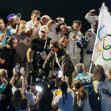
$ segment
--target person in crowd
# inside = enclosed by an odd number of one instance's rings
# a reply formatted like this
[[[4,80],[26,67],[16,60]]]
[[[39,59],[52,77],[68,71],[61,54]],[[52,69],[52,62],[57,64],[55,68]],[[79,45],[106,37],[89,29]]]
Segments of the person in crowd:
[[[25,95],[24,95],[22,90],[21,89],[17,89],[14,93],[12,100],[13,105],[15,106],[16,110],[19,110],[20,108],[20,103],[23,98],[25,98]]]
[[[94,91],[93,84],[93,76],[91,74],[85,73],[85,65],[81,63],[78,63],[75,67],[75,76],[77,77],[74,77],[74,82],[76,80],[80,80],[81,81],[83,86],[86,90],[88,92],[89,100],[90,105],[92,110],[94,111],[98,111],[99,107],[99,105],[98,107],[96,103],[99,101],[97,101],[97,97]]]
[[[34,71],[38,71],[39,68],[42,68],[42,66],[44,62],[47,57],[48,54],[50,50],[49,49],[49,42],[51,39],[47,37],[48,29],[48,27],[46,26],[41,26],[40,31],[39,29],[39,34],[38,38],[34,39],[31,44],[30,47],[27,52],[27,59],[31,67],[33,67],[32,69],[34,68]],[[31,55],[32,51],[34,51],[33,60],[32,62]],[[32,65],[31,63],[33,63],[33,66]]]
[[[26,29],[26,21],[22,20],[21,19],[19,27],[19,31],[18,32],[15,36],[18,42],[18,44],[16,48],[16,63],[18,63],[23,67],[24,67],[28,78],[29,71],[29,68],[26,57],[26,53],[30,45],[30,44],[29,40],[30,41],[29,39],[31,39],[26,36],[26,31],[25,33]]]
[[[72,74],[74,71],[74,66],[69,55],[65,49],[60,46],[59,42],[55,40],[51,40],[50,43],[50,48],[51,50],[43,65],[43,67],[45,70],[52,69],[50,70],[54,69],[54,63],[56,62],[59,68],[60,71],[61,69],[62,73],[62,80],[66,80],[69,86],[71,87],[72,79]]]
[[[91,24],[95,23],[93,22],[97,20],[98,20],[98,15],[96,15],[93,13],[97,10],[94,9],[92,9],[85,15],[85,19]]]
[[[20,17],[16,17],[18,16],[14,14],[9,14],[7,17],[8,23],[6,24],[6,28],[12,29],[16,29],[17,27],[18,24],[19,26],[19,22],[21,18],[21,15]]]
[[[39,18],[40,20],[40,16],[41,12],[38,10],[33,10],[31,13],[31,20],[27,22],[26,27],[26,34],[29,38],[30,36],[30,42],[35,38],[37,37],[41,24]]]
[[[4,78],[3,77],[0,73],[0,80],[2,83],[0,86],[0,94],[3,93],[3,92],[5,89],[8,83],[6,79]]]
[[[82,82],[79,80],[75,80],[73,83],[73,85],[74,89],[73,87],[74,95],[74,107],[73,111],[79,111],[77,110],[88,111],[92,111],[90,107],[88,95],[85,89],[82,85]]]
[[[92,23],[92,28],[87,31],[84,38],[85,38],[85,44],[82,45],[84,46],[83,53],[83,63],[84,63],[86,67],[86,71],[88,72],[90,67],[92,54],[93,52],[94,45],[96,37],[98,24],[98,21],[94,21],[93,25]]]
[[[16,110],[19,111],[30,111],[29,102],[30,101],[26,98],[23,98],[20,103],[20,110]]]
[[[10,83],[9,85],[7,81],[7,85],[5,89],[2,93],[1,96],[2,94],[2,100],[0,102],[0,111],[16,111],[16,110],[13,104],[12,103],[12,95],[11,86]]]
[[[110,111],[111,109],[111,104],[110,106],[111,100],[110,96],[111,98],[111,86],[109,81],[105,74],[103,66],[99,65],[98,65],[96,66],[95,67],[93,73],[94,80],[93,83],[94,89],[96,93],[99,93],[99,97],[101,105],[101,111]]]
[[[6,28],[5,29],[5,24],[3,18],[0,18],[0,43],[2,44],[6,44],[6,39],[8,36],[12,36],[12,35],[17,33],[18,31],[19,23],[19,19],[16,25],[16,29]]]
[[[63,22],[59,24],[57,28],[58,41],[64,36],[66,36],[68,39],[68,35],[70,31],[70,28],[68,28],[66,23],[64,22]]]
[[[8,37],[7,40],[7,44],[0,48],[0,68],[3,68],[7,70],[8,71],[8,75],[10,79],[11,78],[12,72],[12,70],[15,65],[14,57],[15,55],[15,50],[17,46],[17,40],[14,36],[12,37]]]
[[[6,79],[9,84],[10,80],[8,77],[8,74],[6,69],[0,69],[0,76]],[[0,83],[1,85],[1,81]]]
[[[58,107],[58,111],[60,110],[67,111],[72,111],[73,110],[74,98],[74,94],[72,90],[68,91],[67,90],[68,86],[66,82],[64,81],[63,80],[60,84],[60,88],[62,92],[61,91],[60,95],[57,95],[57,93],[55,90],[53,93],[52,107],[54,108]]]
[[[47,35],[47,36],[53,40],[60,40],[58,38],[56,29],[60,23],[64,22],[64,18],[60,17],[62,18],[59,17],[55,19],[57,20],[53,20],[47,15],[43,15],[41,18],[41,24],[43,25],[47,25],[49,29],[49,31]]]
[[[81,57],[81,47],[80,43],[79,43],[83,35],[80,30],[82,26],[82,25],[81,21],[77,20],[75,20],[74,22],[73,20],[72,29],[72,30],[69,34],[68,42],[66,50],[67,49],[68,50],[70,55],[73,62],[73,64],[77,65],[75,64],[80,63]]]

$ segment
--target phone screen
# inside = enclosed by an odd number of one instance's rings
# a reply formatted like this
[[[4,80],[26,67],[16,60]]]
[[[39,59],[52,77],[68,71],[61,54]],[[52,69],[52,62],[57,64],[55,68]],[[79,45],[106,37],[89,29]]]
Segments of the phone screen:
[[[20,66],[21,65],[17,64],[15,66],[16,71],[19,71]]]
[[[58,72],[58,78],[62,78],[63,74],[63,72],[64,71],[60,70]]]

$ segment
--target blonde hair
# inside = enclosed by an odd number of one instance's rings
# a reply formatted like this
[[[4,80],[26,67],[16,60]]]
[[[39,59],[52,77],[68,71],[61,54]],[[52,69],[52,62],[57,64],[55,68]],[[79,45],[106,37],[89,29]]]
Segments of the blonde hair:
[[[51,20],[50,16],[46,15],[43,15],[40,20],[42,22],[43,19],[45,18],[49,20]]]
[[[20,24],[26,24],[26,21],[24,20],[20,20]]]

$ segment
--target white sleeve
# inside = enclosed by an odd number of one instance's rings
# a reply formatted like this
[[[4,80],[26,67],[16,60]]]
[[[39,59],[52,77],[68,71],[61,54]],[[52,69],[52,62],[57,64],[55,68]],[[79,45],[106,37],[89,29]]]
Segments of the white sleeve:
[[[14,85],[12,88],[12,93],[14,96],[14,94],[17,89]]]
[[[59,100],[59,95],[55,97],[54,104],[58,106]]]
[[[41,24],[38,24],[38,26],[34,28],[33,34],[31,35],[36,36],[37,35],[41,26]]]
[[[31,21],[30,21],[26,23],[26,32],[30,30],[32,27]]]
[[[90,16],[89,17],[88,12],[85,17],[85,18],[88,22],[92,24],[94,21],[98,20],[98,16],[94,15],[96,16]]]

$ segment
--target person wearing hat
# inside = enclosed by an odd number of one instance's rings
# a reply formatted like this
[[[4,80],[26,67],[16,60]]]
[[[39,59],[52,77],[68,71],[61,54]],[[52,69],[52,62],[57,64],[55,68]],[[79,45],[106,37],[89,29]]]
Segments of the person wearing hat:
[[[0,18],[0,43],[2,44],[6,44],[6,39],[9,35],[9,37],[17,33],[18,32],[19,20],[19,18],[16,26],[16,29],[15,29],[8,27],[6,29],[5,24],[3,18]],[[11,16],[14,14],[11,15],[10,13],[10,17],[8,14],[7,20],[9,20],[9,21],[13,18],[15,18],[15,16]]]
[[[8,23],[7,23],[6,27],[12,29],[16,29],[17,23],[18,25],[21,17],[16,16],[18,15],[13,14],[9,14],[7,17],[7,19]]]
[[[47,37],[48,31],[48,27],[46,25],[42,25],[44,26],[41,26],[39,32],[39,36],[35,39],[33,40],[30,46],[30,47],[27,52],[27,59],[29,63],[32,68],[30,68],[34,71],[38,71],[38,69],[41,69],[44,62],[47,57],[48,54],[50,50],[49,49],[49,43],[51,39]],[[32,51],[34,51],[33,60],[32,62],[31,55]]]

